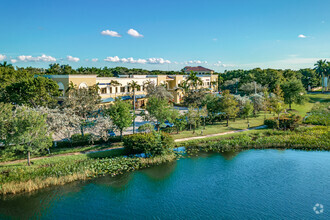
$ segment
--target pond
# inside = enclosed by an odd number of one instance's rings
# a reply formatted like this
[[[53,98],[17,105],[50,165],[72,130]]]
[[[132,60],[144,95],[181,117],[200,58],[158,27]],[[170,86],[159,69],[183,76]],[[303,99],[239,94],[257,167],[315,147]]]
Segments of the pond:
[[[171,163],[125,174],[117,177],[105,177],[53,187],[32,193],[5,197],[0,199],[0,218],[4,219],[9,218],[74,219],[186,219],[311,219],[330,219],[330,152],[312,152],[288,150],[250,150],[245,152],[207,153],[200,153],[196,156],[183,158]]]

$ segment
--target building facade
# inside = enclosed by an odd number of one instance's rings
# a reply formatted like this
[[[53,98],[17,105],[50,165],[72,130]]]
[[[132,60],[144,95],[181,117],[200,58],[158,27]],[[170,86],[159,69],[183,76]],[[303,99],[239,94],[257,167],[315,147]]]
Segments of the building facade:
[[[137,107],[143,107],[146,102],[146,91],[145,86],[149,83],[153,83],[156,85],[164,85],[167,90],[173,94],[173,103],[181,103],[183,96],[183,91],[179,90],[179,85],[189,76],[185,75],[121,75],[118,77],[97,77],[97,75],[46,75],[45,77],[49,78],[57,82],[58,86],[64,97],[65,92],[68,88],[71,82],[79,88],[87,88],[97,83],[100,89],[99,92],[102,100],[102,104],[108,104],[114,101],[116,97],[120,97],[124,100],[132,100],[133,92],[129,85],[133,81],[137,83],[141,87],[135,90],[135,93],[137,101]],[[211,92],[215,92],[217,89],[214,82],[218,82],[218,76],[210,74],[210,75],[203,74],[199,76],[203,83],[198,88],[204,88]]]

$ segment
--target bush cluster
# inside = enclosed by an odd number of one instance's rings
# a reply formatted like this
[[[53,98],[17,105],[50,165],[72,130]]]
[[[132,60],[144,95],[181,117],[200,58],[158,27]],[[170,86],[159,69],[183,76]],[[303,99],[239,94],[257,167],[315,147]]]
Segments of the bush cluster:
[[[297,128],[301,119],[301,117],[297,115],[282,115],[279,119],[275,118],[271,119],[266,119],[264,122],[264,124],[268,126],[268,128],[284,130],[293,130]]]
[[[56,148],[65,148],[78,147],[85,146],[93,144],[98,145],[98,144],[111,143],[116,143],[121,141],[120,138],[120,136],[109,137],[108,140],[99,139],[93,140],[93,138],[91,134],[86,133],[83,138],[81,134],[75,134],[71,136],[71,140],[60,141],[56,143]]]
[[[167,153],[172,149],[174,145],[174,141],[172,137],[168,134],[161,132],[154,132],[156,131],[149,133],[139,133],[131,135],[125,136],[123,142],[125,149],[128,154],[135,154],[144,153],[148,156],[162,155]]]
[[[318,103],[314,105],[311,111],[305,118],[303,123],[308,124],[319,125],[323,125],[328,126],[330,123],[330,104],[328,103]]]

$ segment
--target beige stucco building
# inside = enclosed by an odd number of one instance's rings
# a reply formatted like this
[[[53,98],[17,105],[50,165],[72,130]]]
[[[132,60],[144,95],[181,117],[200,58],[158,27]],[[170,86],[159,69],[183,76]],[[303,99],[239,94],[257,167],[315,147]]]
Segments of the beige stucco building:
[[[126,75],[122,75],[118,77],[97,77],[97,75],[46,75],[45,77],[52,79],[57,82],[60,90],[64,93],[68,88],[71,81],[75,85],[76,85],[80,88],[87,88],[93,85],[98,84],[100,89],[99,91],[103,104],[107,104],[113,102],[116,97],[122,97],[122,99],[127,100],[132,99],[132,90],[129,85],[134,80],[139,86],[140,84],[140,89],[136,90],[137,106],[138,107],[144,106],[146,101],[145,96],[146,96],[145,85],[148,83],[153,83],[156,85],[163,85],[173,94],[174,98],[173,103],[180,103],[183,97],[183,92],[178,89],[179,84],[183,82],[189,76],[185,75],[132,75],[130,76]],[[210,75],[202,74],[204,75],[198,75],[201,79],[203,83],[199,88],[207,88],[211,92],[216,91],[216,86],[212,82],[217,82],[219,76],[210,74]],[[115,80],[119,85],[114,85]]]

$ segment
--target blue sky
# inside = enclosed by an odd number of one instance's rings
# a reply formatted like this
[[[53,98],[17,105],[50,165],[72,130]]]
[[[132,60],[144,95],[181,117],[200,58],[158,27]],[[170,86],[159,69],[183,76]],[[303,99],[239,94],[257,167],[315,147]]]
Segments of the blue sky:
[[[313,67],[313,63],[320,58],[330,59],[330,0],[235,0],[197,1],[193,0],[139,1],[99,1],[95,0],[37,1],[12,1],[2,1],[0,41],[0,61],[6,60],[20,66],[46,67],[51,63],[69,64],[76,68],[82,66],[110,67],[123,66],[130,68],[136,68],[170,70],[179,70],[188,65],[194,66],[201,65],[219,71],[234,69],[249,69],[257,67],[266,68],[290,68],[295,69]]]

